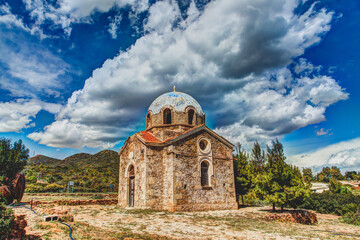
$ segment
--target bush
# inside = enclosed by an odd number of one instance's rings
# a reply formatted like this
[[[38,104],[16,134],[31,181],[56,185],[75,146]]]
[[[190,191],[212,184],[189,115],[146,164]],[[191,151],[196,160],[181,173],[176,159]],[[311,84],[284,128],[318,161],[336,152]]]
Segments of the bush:
[[[44,187],[44,192],[59,192],[63,189],[65,188],[65,187],[55,183],[52,183]]]
[[[26,187],[26,192],[33,193],[54,192],[60,192],[65,189],[65,186],[54,183],[50,184],[38,183],[34,183],[36,184],[28,184]]]
[[[45,189],[46,184],[36,183],[34,184],[27,184],[26,187],[25,192],[32,193],[39,193],[44,192],[44,187]]]
[[[348,212],[348,214],[347,212],[343,218],[342,218],[345,223],[347,223],[355,225],[360,225],[360,214],[355,212]]]
[[[1,201],[0,203],[0,230],[1,236],[0,234],[0,239],[4,239],[9,238],[12,231],[12,227],[14,224],[14,218],[13,211],[10,209],[6,208],[4,204]]]
[[[36,176],[32,175],[26,178],[26,180],[27,183],[36,183],[37,181],[37,180]]]
[[[310,196],[301,207],[307,209],[315,210],[320,213],[335,214],[342,216],[346,215],[349,213],[357,213],[360,209],[360,196],[356,196],[351,193],[333,193],[329,191],[326,191],[322,193],[312,193]]]

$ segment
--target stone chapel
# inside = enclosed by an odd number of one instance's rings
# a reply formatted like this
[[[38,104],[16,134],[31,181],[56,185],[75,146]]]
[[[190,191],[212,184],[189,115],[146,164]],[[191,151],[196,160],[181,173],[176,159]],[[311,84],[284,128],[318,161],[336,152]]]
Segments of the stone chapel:
[[[205,123],[205,115],[200,105],[194,98],[187,94],[175,91],[175,86],[174,91],[163,94],[154,100],[148,110],[146,117],[146,130],[138,132],[128,138],[119,152],[120,159],[119,174],[119,184],[118,205],[124,207],[147,208],[172,211],[187,211],[233,209],[237,209],[233,165],[233,144],[207,127]]]

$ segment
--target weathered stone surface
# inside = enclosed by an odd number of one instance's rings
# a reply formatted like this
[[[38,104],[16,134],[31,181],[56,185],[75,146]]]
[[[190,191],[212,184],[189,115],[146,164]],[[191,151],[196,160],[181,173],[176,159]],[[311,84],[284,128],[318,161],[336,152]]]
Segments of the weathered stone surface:
[[[147,124],[147,130],[129,137],[120,151],[119,182],[119,188],[118,205],[122,207],[128,207],[130,202],[130,179],[135,179],[134,198],[134,207],[141,208],[150,208],[162,210],[177,211],[213,210],[220,209],[237,209],[235,190],[232,153],[233,145],[203,125],[205,121],[205,115],[199,114],[193,106],[186,106],[183,111],[176,111],[174,106],[165,103],[154,115],[150,110],[146,118]],[[201,164],[204,160],[208,166],[208,186],[201,186]],[[164,124],[163,111],[167,108],[171,110],[171,124]],[[189,123],[189,110],[195,110],[192,124]],[[200,148],[200,139],[205,139],[207,144],[205,149]],[[134,165],[135,173],[133,177],[129,175],[129,167]]]
[[[47,201],[33,201],[33,203],[32,203],[35,207],[37,205],[48,204],[67,205],[71,206],[82,205],[111,205],[116,204],[118,203],[117,199],[96,199],[92,200],[65,200]],[[24,202],[26,203],[30,203],[31,202]]]
[[[318,222],[316,214],[312,211],[304,210],[293,210],[288,212],[282,213],[272,213],[264,216],[264,219],[270,221],[293,222],[294,223],[308,224],[311,225],[319,223]]]

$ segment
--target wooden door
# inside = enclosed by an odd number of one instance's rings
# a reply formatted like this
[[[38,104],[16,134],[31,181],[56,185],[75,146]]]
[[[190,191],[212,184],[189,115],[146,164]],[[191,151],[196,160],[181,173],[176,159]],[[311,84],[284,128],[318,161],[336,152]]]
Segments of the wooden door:
[[[135,177],[133,176],[132,175],[129,179],[129,207],[133,207],[134,205],[134,198],[135,182]]]

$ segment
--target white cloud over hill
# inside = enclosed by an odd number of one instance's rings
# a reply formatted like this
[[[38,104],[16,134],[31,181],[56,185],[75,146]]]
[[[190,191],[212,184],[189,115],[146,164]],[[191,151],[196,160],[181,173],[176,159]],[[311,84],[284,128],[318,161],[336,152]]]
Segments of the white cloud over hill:
[[[178,90],[188,93],[196,98],[207,112],[216,120],[216,131],[233,141],[245,143],[257,140],[264,143],[271,139],[291,132],[299,128],[326,120],[324,114],[327,107],[338,101],[347,99],[348,95],[331,76],[318,75],[317,67],[303,60],[294,63],[293,59],[302,55],[305,49],[319,43],[324,35],[329,31],[333,13],[324,9],[317,11],[312,7],[302,14],[295,14],[294,10],[299,2],[295,0],[277,0],[273,1],[261,0],[217,0],[209,3],[201,14],[197,10],[193,1],[189,8],[187,19],[182,19],[177,4],[172,1],[163,1],[152,5],[149,9],[149,16],[144,23],[145,35],[138,39],[134,45],[114,58],[106,60],[101,68],[96,69],[81,90],[74,92],[51,125],[47,126],[43,132],[31,133],[29,137],[43,144],[55,147],[108,147],[125,138],[144,121],[144,111],[158,95],[171,90],[172,85],[176,84]],[[78,17],[86,16],[93,7],[81,9],[81,1],[75,1],[78,5],[63,0],[65,10]],[[113,1],[105,1],[110,4],[99,10],[106,11]],[[296,65],[295,71],[291,71],[290,63]]]
[[[54,114],[58,113],[60,109],[60,105],[56,104],[47,103],[37,100],[30,100],[21,99],[11,102],[0,102],[0,132],[17,132],[24,128],[27,128],[33,126],[32,120],[35,116],[40,110],[45,110],[49,112]]]
[[[348,171],[360,171],[360,138],[356,138],[348,141],[345,141],[330,145],[312,152],[308,153],[291,156],[287,159],[292,163],[301,167],[312,167],[315,171],[319,171],[322,167],[327,166],[338,166],[343,172]]]

